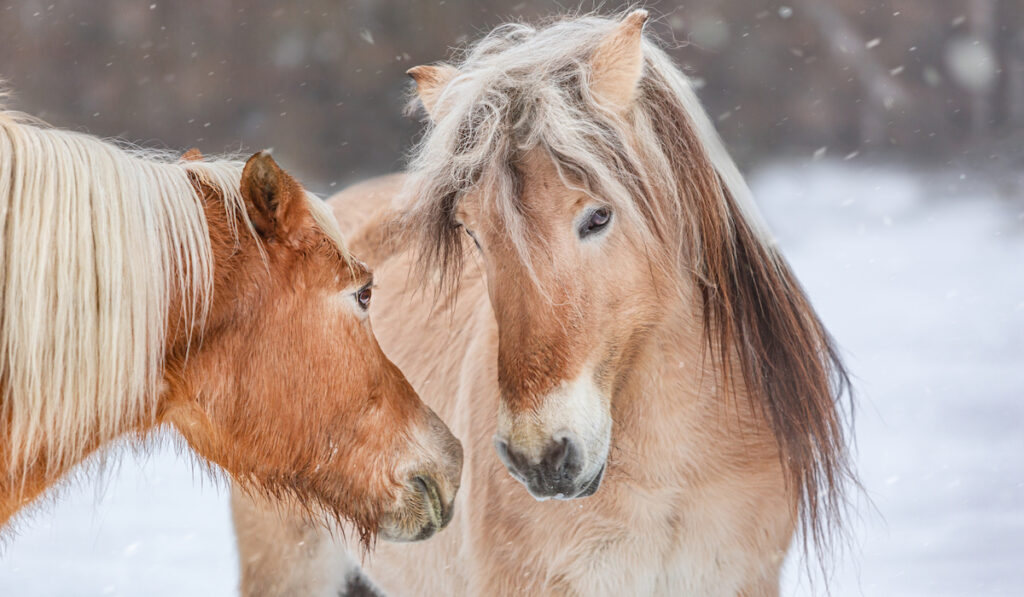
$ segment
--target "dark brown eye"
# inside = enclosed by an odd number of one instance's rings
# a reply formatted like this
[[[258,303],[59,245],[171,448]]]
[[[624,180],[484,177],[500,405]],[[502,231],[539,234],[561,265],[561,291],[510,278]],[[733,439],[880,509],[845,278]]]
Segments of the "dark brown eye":
[[[590,213],[586,220],[581,226],[579,230],[579,235],[581,239],[600,231],[607,226],[611,219],[611,210],[605,207],[601,207],[594,210]]]
[[[359,290],[356,294],[356,299],[358,303],[363,310],[368,310],[372,296],[372,289],[369,285]]]

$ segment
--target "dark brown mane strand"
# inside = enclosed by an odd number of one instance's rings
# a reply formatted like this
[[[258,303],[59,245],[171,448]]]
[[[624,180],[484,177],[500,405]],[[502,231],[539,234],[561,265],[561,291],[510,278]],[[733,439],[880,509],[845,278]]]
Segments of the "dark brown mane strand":
[[[796,492],[804,549],[809,538],[822,552],[830,551],[832,532],[840,524],[845,502],[845,485],[853,476],[846,445],[843,419],[837,406],[846,399],[852,405],[849,376],[834,344],[783,257],[751,228],[736,201],[718,175],[700,143],[689,115],[674,99],[663,95],[664,85],[646,85],[640,100],[650,113],[663,149],[675,169],[679,198],[692,203],[699,217],[693,232],[700,258],[693,266],[705,313],[705,336],[727,387],[736,390],[730,379],[735,361],[754,409],[771,426],[791,491]]]

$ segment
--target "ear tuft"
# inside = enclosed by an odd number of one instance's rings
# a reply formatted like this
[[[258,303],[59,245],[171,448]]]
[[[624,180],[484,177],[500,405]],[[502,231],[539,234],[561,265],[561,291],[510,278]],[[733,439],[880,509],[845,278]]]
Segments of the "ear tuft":
[[[411,68],[405,72],[416,82],[418,96],[426,111],[431,118],[436,120],[438,116],[436,109],[438,100],[444,88],[458,73],[457,69],[447,64],[423,65]]]
[[[628,14],[599,44],[590,60],[591,72],[591,91],[600,104],[614,111],[623,112],[632,104],[643,70],[643,27],[649,17],[647,10],[639,9]]]
[[[628,26],[637,29],[642,29],[649,18],[649,12],[645,9],[637,9],[632,11],[624,17],[619,26]]]
[[[279,178],[283,173],[269,152],[265,150],[255,154],[249,158],[243,171],[243,189],[248,185],[251,191],[260,195],[267,200],[267,205],[272,208],[276,208],[276,199],[273,195],[279,184]]]
[[[299,223],[303,201],[303,192],[301,186],[278,165],[267,149],[251,156],[246,163],[242,175],[241,190],[251,222],[258,233],[265,238],[282,238],[290,234]]]

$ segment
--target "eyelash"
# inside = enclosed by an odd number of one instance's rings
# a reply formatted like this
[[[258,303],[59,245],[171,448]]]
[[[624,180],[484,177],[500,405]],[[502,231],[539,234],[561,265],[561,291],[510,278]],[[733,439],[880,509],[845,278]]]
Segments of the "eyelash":
[[[353,295],[357,304],[363,311],[368,311],[372,297],[372,290],[375,286],[371,283],[364,286],[358,290]],[[362,296],[365,292],[365,304]]]
[[[477,238],[473,232],[467,228],[463,227],[467,234],[473,241],[476,246],[479,250],[483,250]]]

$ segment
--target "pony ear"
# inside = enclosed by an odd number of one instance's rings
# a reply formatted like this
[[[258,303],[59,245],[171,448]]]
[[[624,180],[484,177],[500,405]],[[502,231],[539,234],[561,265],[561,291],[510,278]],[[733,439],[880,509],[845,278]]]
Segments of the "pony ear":
[[[304,197],[301,185],[279,167],[267,150],[255,154],[248,159],[243,170],[240,189],[251,222],[257,233],[267,240],[274,238],[281,239],[287,238],[301,226],[303,221]]]
[[[644,25],[648,18],[648,11],[639,9],[630,13],[603,39],[599,43],[590,60],[591,72],[591,91],[600,104],[614,111],[620,112],[629,107],[634,97],[643,69],[643,56],[642,35]]]
[[[457,69],[447,64],[425,65],[413,67],[405,72],[416,82],[418,96],[426,111],[433,120],[437,121],[436,103],[443,89],[458,73]]]
[[[191,162],[202,161],[204,158],[202,152],[197,148],[193,147],[185,152],[181,157],[180,160],[186,162]]]

